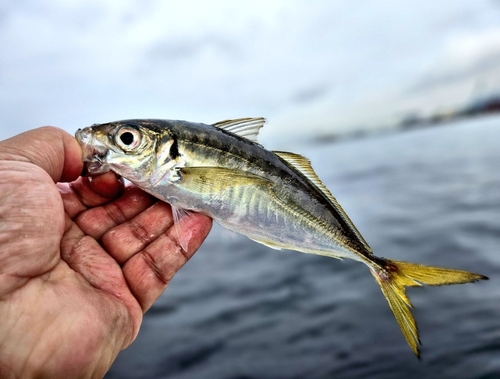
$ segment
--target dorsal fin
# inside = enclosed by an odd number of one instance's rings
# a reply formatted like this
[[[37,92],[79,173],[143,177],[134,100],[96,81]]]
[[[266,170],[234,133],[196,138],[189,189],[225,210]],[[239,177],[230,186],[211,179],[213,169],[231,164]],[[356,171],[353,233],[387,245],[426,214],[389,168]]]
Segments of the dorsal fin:
[[[306,158],[298,154],[288,152],[274,151],[275,154],[291,166],[297,171],[298,171],[316,187],[337,211],[342,219],[349,227],[370,254],[372,250],[362,236],[348,216],[326,186],[321,181],[312,167],[310,161]]]
[[[257,143],[257,138],[260,128],[262,128],[265,122],[265,119],[261,117],[257,118],[243,118],[230,120],[226,120],[215,123],[212,125],[218,128],[225,130],[252,141]]]

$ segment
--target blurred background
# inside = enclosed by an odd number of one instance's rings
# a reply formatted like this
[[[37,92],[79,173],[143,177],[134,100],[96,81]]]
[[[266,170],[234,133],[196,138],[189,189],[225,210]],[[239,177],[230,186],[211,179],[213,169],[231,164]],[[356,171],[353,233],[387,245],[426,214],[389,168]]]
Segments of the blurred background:
[[[118,357],[107,378],[493,378],[500,377],[500,291],[496,281],[500,272],[500,68],[500,1],[486,0],[443,2],[426,0],[246,1],[47,1],[21,0],[0,3],[0,140],[42,125],[56,125],[73,134],[81,126],[130,118],[166,118],[210,123],[230,118],[264,116],[268,121],[259,141],[268,148],[293,151],[306,155],[378,255],[428,264],[460,268],[488,275],[492,280],[470,285],[410,290],[424,345],[422,363],[413,358],[376,284],[363,265],[290,252],[273,251],[216,227],[198,254],[186,265],[147,316],[137,341]]]
[[[262,131],[265,142],[283,139],[305,140],[323,134],[330,135],[394,127],[401,122],[436,116],[445,117],[500,93],[500,2],[491,0],[443,2],[429,1],[251,1],[246,2],[216,1],[165,2],[161,1],[24,1],[4,2],[0,7],[1,59],[1,138],[45,124],[57,125],[72,132],[77,128],[94,123],[133,117],[153,117],[211,122],[233,117],[266,116],[270,126]]]

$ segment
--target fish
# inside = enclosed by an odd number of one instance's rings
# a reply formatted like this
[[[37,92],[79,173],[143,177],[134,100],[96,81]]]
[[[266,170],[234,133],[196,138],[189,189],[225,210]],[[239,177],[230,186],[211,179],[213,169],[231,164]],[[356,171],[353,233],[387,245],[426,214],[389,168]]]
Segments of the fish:
[[[97,124],[77,130],[76,137],[82,148],[84,161],[89,175],[96,175],[112,171],[159,199],[171,205],[175,224],[188,212],[197,212],[207,215],[224,227],[274,249],[284,249],[342,259],[348,258],[365,264],[379,285],[390,307],[406,341],[415,355],[420,358],[420,340],[416,322],[411,311],[412,305],[406,293],[406,287],[428,285],[435,286],[466,283],[489,279],[485,276],[465,271],[393,260],[376,255],[336,199],[315,173],[309,160],[301,155],[289,152],[267,150],[256,140],[265,118],[241,118],[208,124],[176,120],[136,119]],[[186,250],[186,242],[181,239],[180,244]]]

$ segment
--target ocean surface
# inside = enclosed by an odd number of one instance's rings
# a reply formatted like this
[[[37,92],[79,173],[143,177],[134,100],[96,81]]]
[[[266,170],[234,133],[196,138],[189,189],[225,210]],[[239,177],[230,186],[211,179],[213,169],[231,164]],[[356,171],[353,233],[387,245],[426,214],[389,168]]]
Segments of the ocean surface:
[[[309,157],[319,175],[349,215],[378,256],[467,270],[490,276],[489,281],[454,286],[409,288],[408,293],[414,305],[422,343],[422,359],[418,360],[407,345],[377,284],[364,264],[286,251],[276,251],[216,227],[200,250],[174,279],[163,295],[147,314],[137,340],[120,355],[105,378],[237,379],[294,378],[476,378],[500,378],[500,118],[496,116],[455,122],[428,128],[322,145],[300,145],[294,150]]]

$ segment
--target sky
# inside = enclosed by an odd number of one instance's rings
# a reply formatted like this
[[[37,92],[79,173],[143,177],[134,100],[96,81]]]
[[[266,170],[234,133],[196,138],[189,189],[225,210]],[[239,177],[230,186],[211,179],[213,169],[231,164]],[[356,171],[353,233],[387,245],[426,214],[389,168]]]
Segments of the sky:
[[[104,2],[99,0],[19,0],[0,4],[0,140],[41,125],[56,125],[73,134],[77,129],[91,124],[133,118],[165,118],[210,123],[229,118],[264,116],[268,123],[261,133],[261,140],[276,146],[291,140],[298,141],[317,135],[391,126],[406,115],[445,112],[500,89],[500,1],[490,0],[419,1],[377,0],[201,1],[158,1],[148,0]]]

